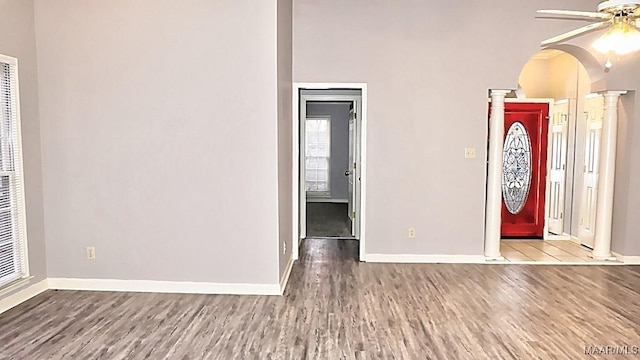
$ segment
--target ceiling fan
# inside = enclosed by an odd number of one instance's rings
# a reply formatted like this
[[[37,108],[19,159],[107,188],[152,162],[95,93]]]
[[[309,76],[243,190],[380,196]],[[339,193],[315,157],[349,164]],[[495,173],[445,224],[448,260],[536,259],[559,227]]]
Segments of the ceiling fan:
[[[546,46],[561,42],[594,30],[600,29],[609,28],[607,32],[593,43],[593,47],[600,52],[608,55],[612,53],[619,55],[625,55],[640,50],[640,0],[608,0],[600,3],[597,8],[597,12],[562,10],[538,10],[538,13],[557,16],[570,17],[569,19],[596,21],[596,22],[542,41],[541,45]]]

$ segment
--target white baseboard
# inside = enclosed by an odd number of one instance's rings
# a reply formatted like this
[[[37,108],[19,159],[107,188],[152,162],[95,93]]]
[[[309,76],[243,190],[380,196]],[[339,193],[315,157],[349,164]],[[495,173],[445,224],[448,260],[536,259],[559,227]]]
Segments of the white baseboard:
[[[169,281],[135,280],[99,279],[54,278],[49,278],[49,289],[68,290],[107,291],[122,292],[142,292],[165,293],[213,294],[248,295],[281,295],[280,284],[248,284],[226,283],[185,282]]]
[[[483,255],[441,255],[399,254],[366,254],[364,261],[368,262],[385,263],[466,263],[473,264],[486,263],[485,256]]]
[[[567,238],[575,243],[580,244],[581,244],[578,238],[576,237],[578,236],[574,236],[566,233],[563,233],[563,235],[569,237]]]
[[[29,286],[7,297],[0,300],[0,314],[24,302],[49,289],[48,284],[48,280],[46,279],[39,282]]]
[[[284,292],[290,276],[294,262],[294,260],[292,256],[290,256],[285,270],[280,280],[280,295],[284,294]]]
[[[561,235],[557,235],[549,234],[545,240],[546,241],[550,241],[567,240],[571,240],[571,239],[570,235],[565,234]]]
[[[640,256],[626,256],[612,251],[612,255],[619,261],[625,264],[626,265],[640,265]]]
[[[307,197],[307,203],[349,203],[348,199],[342,199],[322,198],[313,198]]]

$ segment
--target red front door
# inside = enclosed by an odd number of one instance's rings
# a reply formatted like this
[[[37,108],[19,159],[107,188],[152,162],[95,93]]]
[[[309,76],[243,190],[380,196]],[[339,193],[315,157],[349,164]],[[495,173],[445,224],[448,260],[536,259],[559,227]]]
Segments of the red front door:
[[[503,150],[502,205],[502,217],[501,236],[506,237],[543,237],[546,176],[548,120],[549,107],[547,103],[505,103],[505,140]]]

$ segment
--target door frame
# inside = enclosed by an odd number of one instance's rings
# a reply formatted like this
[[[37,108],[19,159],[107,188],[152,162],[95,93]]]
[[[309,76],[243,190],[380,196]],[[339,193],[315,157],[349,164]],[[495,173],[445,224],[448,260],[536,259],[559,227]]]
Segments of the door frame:
[[[551,132],[547,131],[547,158],[546,163],[547,171],[545,175],[545,200],[543,222],[544,220],[543,233],[543,240],[568,240],[567,236],[559,235],[550,235],[548,229],[549,200],[550,196],[550,173],[548,170],[551,166],[551,157],[548,155],[551,151],[551,137],[550,139]],[[552,116],[555,99],[551,98],[505,98],[505,103],[545,103],[549,105],[548,111],[549,117]],[[550,130],[550,120],[548,117],[547,129]]]
[[[294,260],[299,259],[299,247],[302,239],[301,234],[302,227],[300,225],[304,211],[300,206],[302,198],[307,198],[302,194],[301,157],[300,148],[301,144],[300,133],[301,113],[300,109],[301,101],[300,90],[361,90],[361,113],[359,117],[359,124],[356,128],[356,138],[359,138],[359,175],[360,179],[359,186],[359,196],[356,195],[356,215],[359,219],[359,253],[360,261],[366,261],[365,245],[366,233],[366,179],[367,167],[366,163],[367,135],[367,83],[318,83],[294,82],[292,92],[292,202],[292,222],[293,238],[292,255]],[[354,96],[335,95],[314,95],[312,100],[323,101],[350,101],[347,96],[353,100]]]

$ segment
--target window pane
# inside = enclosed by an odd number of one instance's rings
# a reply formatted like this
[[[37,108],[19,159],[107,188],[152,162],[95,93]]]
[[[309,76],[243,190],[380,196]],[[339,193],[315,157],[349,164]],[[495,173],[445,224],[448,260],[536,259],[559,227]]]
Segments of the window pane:
[[[309,181],[313,181],[317,180],[318,175],[318,171],[314,169],[315,170],[307,170],[306,173],[306,179]]]
[[[313,192],[329,192],[329,184],[328,179],[329,175],[330,151],[330,121],[327,119],[307,119],[305,130],[305,148],[306,180],[307,178],[306,190]]]

